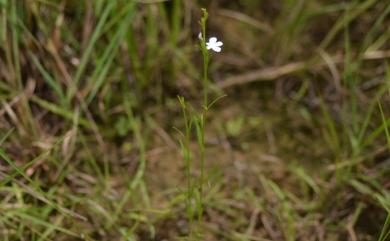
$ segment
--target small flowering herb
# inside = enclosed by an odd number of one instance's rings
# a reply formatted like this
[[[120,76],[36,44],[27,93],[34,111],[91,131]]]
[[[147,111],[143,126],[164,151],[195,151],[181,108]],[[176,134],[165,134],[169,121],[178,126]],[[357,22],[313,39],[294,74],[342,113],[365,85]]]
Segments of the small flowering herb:
[[[183,97],[178,97],[183,112],[183,116],[185,124],[186,133],[179,132],[181,135],[179,141],[184,161],[185,169],[185,175],[187,180],[186,201],[186,209],[188,217],[189,229],[189,237],[191,241],[194,236],[198,240],[203,240],[201,237],[202,233],[201,230],[193,230],[192,226],[195,216],[198,219],[199,227],[202,227],[204,208],[204,186],[207,182],[207,174],[205,168],[206,155],[205,151],[206,147],[205,140],[205,134],[208,110],[220,97],[209,103],[208,97],[209,93],[209,86],[208,71],[210,56],[210,50],[217,52],[221,52],[223,43],[215,37],[212,37],[206,40],[206,25],[208,14],[206,9],[202,9],[203,15],[200,21],[201,31],[198,35],[199,43],[203,59],[203,98],[202,109],[198,111],[192,108],[188,105]],[[200,166],[200,177],[192,177],[191,165],[192,159],[190,144],[192,135],[194,128],[198,146]]]
[[[209,51],[211,49],[216,52],[221,52],[222,48],[221,47],[223,46],[223,42],[219,41],[218,41],[216,37],[211,37],[207,43],[206,42],[206,47]]]

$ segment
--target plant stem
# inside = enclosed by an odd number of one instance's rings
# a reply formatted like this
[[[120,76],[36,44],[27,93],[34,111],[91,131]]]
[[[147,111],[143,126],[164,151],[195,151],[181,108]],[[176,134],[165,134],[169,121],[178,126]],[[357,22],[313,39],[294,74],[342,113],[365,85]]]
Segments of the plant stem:
[[[203,106],[207,108],[208,102],[208,92],[209,86],[208,73],[209,57],[209,53],[206,47],[206,24],[208,16],[206,9],[202,9],[203,15],[200,22],[201,26],[202,37],[201,40],[201,49],[203,57]]]

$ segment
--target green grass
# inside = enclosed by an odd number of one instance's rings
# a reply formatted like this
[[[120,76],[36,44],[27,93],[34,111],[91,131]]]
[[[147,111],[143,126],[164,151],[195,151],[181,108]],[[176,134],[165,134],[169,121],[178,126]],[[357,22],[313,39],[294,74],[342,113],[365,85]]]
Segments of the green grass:
[[[113,0],[77,1],[48,0],[26,1],[0,0],[0,240],[230,240],[234,241],[269,240],[343,240],[384,241],[390,238],[389,98],[390,68],[388,62],[390,1],[366,0],[343,1],[305,0],[263,1],[251,0],[229,1],[137,1]],[[205,42],[214,35],[224,42],[222,54],[208,51]],[[204,38],[198,39],[199,31]]]

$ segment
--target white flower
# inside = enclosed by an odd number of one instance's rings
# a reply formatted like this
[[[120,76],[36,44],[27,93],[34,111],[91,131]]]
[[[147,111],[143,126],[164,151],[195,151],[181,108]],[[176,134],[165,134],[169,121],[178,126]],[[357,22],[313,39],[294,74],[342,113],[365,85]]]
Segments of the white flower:
[[[198,39],[201,40],[203,39],[202,34],[202,33],[201,31],[198,35]]]
[[[219,41],[218,41],[216,37],[211,37],[207,43],[206,42],[206,46],[207,50],[210,50],[211,49],[216,52],[221,52],[222,48],[221,47],[223,46],[223,42]]]

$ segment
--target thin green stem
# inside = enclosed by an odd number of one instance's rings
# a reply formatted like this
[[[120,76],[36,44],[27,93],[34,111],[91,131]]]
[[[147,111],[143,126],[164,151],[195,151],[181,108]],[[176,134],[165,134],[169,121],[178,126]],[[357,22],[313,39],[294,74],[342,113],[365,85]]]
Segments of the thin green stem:
[[[206,24],[208,16],[206,9],[202,9],[203,15],[200,22],[201,26],[202,37],[201,40],[201,49],[203,57],[203,105],[206,106],[208,105],[208,100],[209,84],[208,75],[209,57],[209,53],[206,46]]]

